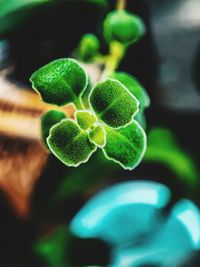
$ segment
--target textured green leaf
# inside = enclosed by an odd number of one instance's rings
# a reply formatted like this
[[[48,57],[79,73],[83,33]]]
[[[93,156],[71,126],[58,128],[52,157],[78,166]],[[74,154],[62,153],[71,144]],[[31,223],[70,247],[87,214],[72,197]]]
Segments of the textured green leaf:
[[[110,12],[107,16],[104,22],[104,35],[106,39],[109,43],[113,41],[117,41],[123,44],[127,45],[135,42],[143,36],[145,32],[145,27],[144,23],[142,19],[136,15],[131,13],[124,10],[117,10]]]
[[[96,146],[100,147],[104,147],[106,143],[106,134],[105,130],[103,126],[98,125],[89,132],[89,137],[90,141],[96,145]]]
[[[106,157],[118,163],[125,169],[133,170],[141,161],[145,152],[146,148],[146,135],[144,131],[137,121],[133,121],[132,123],[125,127],[116,130],[109,127],[105,127],[106,131],[106,144],[103,150]]]
[[[63,112],[58,111],[54,110],[50,110],[43,115],[41,119],[41,130],[42,140],[45,146],[48,148],[47,142],[46,139],[49,135],[50,128],[57,123],[61,121],[61,120],[66,118],[66,114]]]
[[[88,136],[87,132],[82,130],[75,122],[69,119],[65,119],[51,128],[49,137],[47,138],[47,142],[49,147],[54,155],[61,160],[64,164],[68,166],[72,166],[76,167],[82,163],[87,162],[91,155],[96,150],[96,146],[90,142]]]
[[[150,103],[150,99],[145,89],[144,88],[136,78],[131,75],[124,72],[115,72],[114,74],[113,72],[112,78],[116,79],[121,82],[124,86],[126,86],[129,91],[139,100],[140,104],[140,109],[142,108],[149,107]]]
[[[99,41],[95,35],[91,34],[88,33],[83,36],[80,42],[79,47],[77,53],[79,58],[84,61],[88,61],[90,60],[98,53],[100,45]]]
[[[88,83],[88,77],[85,71],[76,60],[69,58],[61,58],[50,63],[42,67],[33,73],[30,79],[32,83],[33,88],[40,94],[44,102],[52,104],[60,105],[64,105],[72,102],[76,104],[80,102],[79,98],[86,87]]]
[[[143,128],[146,128],[146,121],[144,111],[144,109],[150,106],[150,99],[145,89],[144,88],[136,78],[131,75],[124,72],[115,72],[114,74],[113,72],[112,78],[116,79],[126,86],[129,91],[138,99],[140,103],[139,107],[139,111],[136,115],[134,119],[138,121]]]
[[[75,117],[77,121],[77,122],[82,129],[85,130],[89,129],[96,121],[96,117],[91,113],[85,110],[79,110],[75,112]]]
[[[177,175],[181,179],[191,185],[196,185],[199,179],[199,175],[195,165],[190,155],[186,153],[183,149],[181,149],[177,143],[173,134],[170,130],[163,128],[154,128],[149,132],[148,137],[148,145],[147,150],[145,154],[144,160],[148,162],[158,162],[165,165]]]
[[[139,103],[137,99],[133,96],[123,84],[116,80],[112,79],[108,79],[104,81],[97,83],[92,90],[90,94],[89,99],[90,103],[98,118],[104,122],[111,127],[118,128],[124,126],[132,121],[134,116],[138,111],[138,107]]]

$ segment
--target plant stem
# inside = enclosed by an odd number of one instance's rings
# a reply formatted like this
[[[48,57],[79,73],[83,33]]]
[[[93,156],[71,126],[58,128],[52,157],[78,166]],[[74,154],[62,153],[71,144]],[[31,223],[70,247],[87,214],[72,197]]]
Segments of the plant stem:
[[[116,5],[116,9],[119,10],[124,10],[126,7],[126,0],[118,0]]]
[[[80,110],[84,109],[84,108],[80,99],[80,98],[77,97],[75,101],[74,99],[74,102],[73,102],[76,108],[76,109]]]
[[[108,75],[109,76],[118,68],[119,64],[125,53],[125,47],[121,44],[117,42],[112,42],[110,45],[110,53],[107,57],[105,65],[104,71],[102,72],[101,79],[105,79]]]

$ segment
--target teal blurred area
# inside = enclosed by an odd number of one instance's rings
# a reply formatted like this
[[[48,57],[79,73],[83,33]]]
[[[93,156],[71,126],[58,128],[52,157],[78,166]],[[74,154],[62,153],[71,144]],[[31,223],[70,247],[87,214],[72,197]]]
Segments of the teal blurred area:
[[[82,238],[97,238],[102,239],[110,244],[112,251],[111,262],[108,266],[117,267],[125,266],[127,267],[142,266],[150,264],[158,266],[179,266],[195,252],[200,249],[200,210],[190,200],[181,200],[174,206],[169,214],[165,214],[163,210],[169,202],[170,194],[169,189],[161,184],[145,181],[128,182],[115,185],[101,192],[95,196],[80,210],[71,223],[71,229],[73,233]]]

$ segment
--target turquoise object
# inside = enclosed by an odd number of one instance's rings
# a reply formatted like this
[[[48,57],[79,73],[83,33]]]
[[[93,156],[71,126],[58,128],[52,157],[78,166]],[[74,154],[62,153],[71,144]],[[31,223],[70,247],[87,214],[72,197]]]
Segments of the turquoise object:
[[[175,266],[179,266],[192,255],[193,252],[200,249],[200,214],[199,210],[194,203],[188,200],[181,200],[174,206],[169,214],[163,211],[169,202],[171,194],[167,187],[158,183],[146,181],[133,181],[118,184],[106,189],[95,196],[86,204],[74,218],[71,223],[71,231],[76,235],[82,238],[99,238],[107,242],[112,248],[110,267],[138,267],[146,264],[156,264],[164,267]]]

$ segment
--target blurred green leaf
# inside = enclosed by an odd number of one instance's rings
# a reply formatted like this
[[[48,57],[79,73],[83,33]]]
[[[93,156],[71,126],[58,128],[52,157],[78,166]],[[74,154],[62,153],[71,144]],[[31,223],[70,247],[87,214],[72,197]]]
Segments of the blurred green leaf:
[[[68,246],[70,238],[69,232],[67,231],[67,227],[59,227],[42,239],[35,243],[34,248],[35,252],[40,256],[47,262],[48,266],[49,267],[71,267],[67,261],[67,256]]]
[[[24,8],[28,6],[32,6],[47,2],[49,2],[52,0],[0,0],[0,17],[2,17],[7,15],[12,12],[13,12],[22,8]]]
[[[135,120],[139,122],[139,123],[145,131],[147,126],[145,115],[145,113],[143,109],[142,109],[140,110],[139,111],[136,115],[135,118]]]
[[[106,131],[106,144],[103,150],[105,156],[114,161],[118,163],[125,169],[133,170],[141,161],[145,152],[146,148],[146,135],[144,131],[137,121],[133,121],[132,123],[125,127],[115,130],[109,127],[105,127]]]
[[[23,20],[25,18],[30,15],[33,8],[38,6],[41,5],[52,2],[59,3],[59,0],[0,0],[0,35],[4,34],[10,30]],[[105,9],[109,6],[106,0],[76,0],[80,2],[91,3],[100,7],[101,8]],[[75,2],[72,0],[64,0],[62,1],[69,2]]]
[[[193,160],[192,160],[191,156],[181,149],[177,143],[173,134],[170,130],[163,128],[154,128],[149,132],[148,137],[148,144],[146,153],[144,159],[147,162],[157,162],[161,163],[165,165],[177,175],[181,179],[187,183],[195,185],[197,184],[199,179],[197,170]]]
[[[108,1],[106,0],[82,0],[85,1],[93,3],[106,7],[108,6]]]
[[[107,181],[108,172],[112,177],[111,173],[116,171],[120,169],[120,166],[112,162],[107,160],[101,150],[97,150],[93,157],[89,160],[87,164],[83,164],[76,168],[72,170],[71,168],[67,168],[64,176],[54,197],[54,201],[57,205],[69,196],[76,194],[85,194],[89,191],[94,190],[94,188],[98,188]]]
[[[49,135],[50,128],[57,123],[61,121],[61,120],[66,118],[66,114],[63,112],[58,111],[54,110],[50,110],[43,115],[41,119],[41,128],[42,140],[45,146],[48,148],[47,142],[46,140]]]
[[[116,80],[112,79],[107,79],[107,80],[97,83],[92,90],[90,94],[89,99],[90,103],[98,118],[111,127],[118,128],[126,125],[132,121],[134,116],[138,111],[139,102],[129,91],[123,84]]]
[[[53,0],[0,0],[0,34],[4,33],[5,32],[11,28],[27,14],[33,7],[52,1]]]
[[[64,105],[69,103],[73,103],[78,105],[79,107],[80,103],[80,97],[86,87],[88,83],[88,77],[85,71],[76,60],[69,58],[60,58],[62,59],[55,60],[44,66],[39,69],[33,73],[30,79],[32,83],[32,87],[40,94],[44,102],[51,103],[49,104]]]
[[[104,32],[104,36],[108,43],[110,43],[114,41],[117,41],[125,45],[127,45],[135,42],[141,38],[145,33],[145,26],[143,20],[138,16],[124,10],[114,10],[108,14],[104,22],[104,26],[103,28]]]
[[[96,146],[90,142],[88,136],[87,132],[82,130],[73,120],[65,119],[51,128],[49,137],[47,138],[47,142],[50,149],[54,155],[62,161],[65,165],[70,166],[76,167],[82,163],[87,162],[90,157],[96,149]]]

